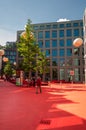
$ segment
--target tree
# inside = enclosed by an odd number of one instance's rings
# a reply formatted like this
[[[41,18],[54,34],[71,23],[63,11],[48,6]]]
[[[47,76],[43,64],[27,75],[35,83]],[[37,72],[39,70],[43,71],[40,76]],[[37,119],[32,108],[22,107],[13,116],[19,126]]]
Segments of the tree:
[[[11,64],[10,61],[8,61],[5,66],[4,69],[4,74],[8,76],[9,77],[11,77],[13,73],[13,69]]]
[[[37,43],[36,44],[36,39],[34,35],[34,32],[33,27],[31,23],[31,19],[30,21],[29,19],[25,27],[25,31],[21,34],[19,41],[17,44],[18,51],[20,55],[22,58],[22,65],[25,72],[29,72],[29,77],[31,77],[31,73],[33,72],[37,72],[39,69],[39,72],[43,73],[44,69],[44,64],[46,64],[46,60],[45,55],[41,52],[39,47]]]

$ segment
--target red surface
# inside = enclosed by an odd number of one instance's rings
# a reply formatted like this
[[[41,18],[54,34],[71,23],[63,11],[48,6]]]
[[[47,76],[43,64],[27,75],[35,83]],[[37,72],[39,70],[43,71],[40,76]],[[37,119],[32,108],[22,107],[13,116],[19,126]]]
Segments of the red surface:
[[[36,94],[35,91],[36,91],[34,87],[30,88],[24,87],[20,87],[15,85],[8,82],[0,81],[0,130],[77,130],[86,130],[86,89],[84,85],[80,84],[53,84],[49,86],[42,86],[42,94]]]

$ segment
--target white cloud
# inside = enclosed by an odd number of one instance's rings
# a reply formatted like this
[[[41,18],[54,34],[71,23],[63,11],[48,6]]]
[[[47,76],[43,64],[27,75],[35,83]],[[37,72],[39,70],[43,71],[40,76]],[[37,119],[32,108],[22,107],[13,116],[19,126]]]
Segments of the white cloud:
[[[16,31],[15,33],[11,31],[3,29],[0,29],[0,45],[5,45],[7,41],[16,41]]]
[[[65,18],[62,18],[56,21],[59,22],[69,21],[71,21]]]

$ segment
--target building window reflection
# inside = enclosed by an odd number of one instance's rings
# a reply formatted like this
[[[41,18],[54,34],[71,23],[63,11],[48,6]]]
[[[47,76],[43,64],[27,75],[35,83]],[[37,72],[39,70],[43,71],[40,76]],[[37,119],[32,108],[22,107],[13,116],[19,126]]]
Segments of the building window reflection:
[[[57,32],[58,31],[54,30],[52,32],[52,38],[57,38]]]
[[[66,58],[66,66],[72,66],[72,58]]]
[[[47,49],[46,52],[46,56],[50,56],[50,49]]]
[[[45,40],[45,47],[48,48],[50,47],[50,40]]]
[[[80,64],[80,60],[76,58],[76,59],[73,60],[73,62],[74,66],[79,66]]]
[[[72,46],[72,39],[67,39],[66,45],[67,47]]]
[[[59,56],[64,56],[65,54],[65,50],[64,49],[60,49],[59,52]]]
[[[74,29],[74,36],[79,36],[80,34],[79,33],[79,29]]]
[[[57,68],[53,68],[52,71],[52,79],[56,80],[55,79],[57,80],[58,79],[57,74]]]
[[[43,48],[43,41],[41,39],[40,41],[38,41],[40,49],[41,48]]]
[[[50,31],[45,31],[45,38],[50,38]]]
[[[74,73],[75,71],[75,81],[80,81],[80,69],[79,68],[75,68]]]
[[[59,59],[60,61],[60,66],[64,67],[65,65],[65,58],[61,58]]]
[[[38,39],[43,38],[43,31],[39,31],[41,32],[38,32],[38,38],[40,38]]]
[[[71,37],[72,35],[72,31],[73,30],[70,29],[66,30],[66,35],[67,37]]]
[[[64,69],[60,69],[60,80],[65,80],[65,70]]]
[[[57,47],[57,40],[52,40],[52,47]]]
[[[52,61],[52,66],[57,66],[58,64],[57,58],[53,58]]]
[[[65,55],[69,56],[72,56],[72,49],[70,48],[67,49],[67,54]]]
[[[59,45],[60,47],[64,47],[64,40],[63,39],[59,41]]]
[[[57,56],[57,49],[52,49],[52,56]]]
[[[61,37],[59,38],[64,37],[64,30],[60,30],[59,33],[59,37]]]

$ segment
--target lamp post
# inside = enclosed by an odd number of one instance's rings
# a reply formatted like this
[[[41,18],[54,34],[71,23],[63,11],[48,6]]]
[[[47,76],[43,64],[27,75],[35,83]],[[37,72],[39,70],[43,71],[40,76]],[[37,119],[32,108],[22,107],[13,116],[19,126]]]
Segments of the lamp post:
[[[8,58],[7,57],[3,57],[3,61],[6,62],[8,62]]]
[[[2,64],[2,57],[4,54],[4,50],[0,50],[0,76],[1,76]]]
[[[74,47],[80,47],[82,45],[83,41],[81,38],[76,38],[73,42]]]
[[[83,44],[83,40],[81,38],[77,38],[73,41],[73,46],[77,48],[79,47]],[[86,82],[86,74],[85,74],[85,82]],[[86,60],[85,61],[86,62]],[[86,58],[85,59],[86,59]],[[86,63],[85,64],[86,64]],[[85,72],[86,73],[86,72]]]

